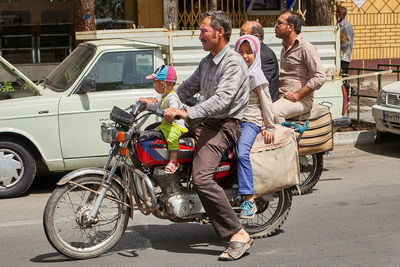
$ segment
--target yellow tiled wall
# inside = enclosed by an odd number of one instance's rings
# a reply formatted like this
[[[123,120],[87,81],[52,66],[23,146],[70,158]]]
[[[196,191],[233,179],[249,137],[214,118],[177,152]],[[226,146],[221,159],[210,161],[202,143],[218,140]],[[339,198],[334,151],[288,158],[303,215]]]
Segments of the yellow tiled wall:
[[[352,60],[386,59],[400,58],[400,0],[367,0],[360,10],[351,0],[347,0],[341,4],[347,8],[347,14],[346,18],[353,26],[355,34]]]

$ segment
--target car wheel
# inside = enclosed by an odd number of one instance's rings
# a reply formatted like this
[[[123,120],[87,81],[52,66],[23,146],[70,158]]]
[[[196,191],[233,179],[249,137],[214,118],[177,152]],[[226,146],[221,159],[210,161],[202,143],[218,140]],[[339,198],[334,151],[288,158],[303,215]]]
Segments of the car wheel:
[[[9,139],[11,140],[4,140],[0,141],[0,198],[15,197],[21,196],[31,185],[34,179],[36,172],[36,165],[32,152],[24,144],[18,141]]]

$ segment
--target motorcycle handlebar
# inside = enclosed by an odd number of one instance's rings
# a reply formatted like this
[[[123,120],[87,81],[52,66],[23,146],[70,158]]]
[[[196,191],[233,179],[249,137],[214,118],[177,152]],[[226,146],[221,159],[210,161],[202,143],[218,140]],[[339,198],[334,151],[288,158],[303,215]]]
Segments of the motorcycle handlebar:
[[[146,104],[145,102],[139,101],[135,104],[137,105],[134,104],[130,106],[132,108],[132,112],[131,113],[135,115],[139,113]]]
[[[157,116],[162,117],[164,117],[163,111],[164,113],[164,111],[160,109],[158,109],[154,112]],[[181,119],[180,116],[175,116],[174,119],[177,120]]]

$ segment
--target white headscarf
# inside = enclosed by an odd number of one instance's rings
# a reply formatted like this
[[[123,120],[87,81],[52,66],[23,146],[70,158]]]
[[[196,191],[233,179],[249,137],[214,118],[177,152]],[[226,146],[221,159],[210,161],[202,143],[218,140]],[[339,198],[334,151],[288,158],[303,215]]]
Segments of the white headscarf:
[[[245,40],[249,43],[254,55],[255,55],[255,59],[251,66],[249,68],[249,77],[250,89],[252,90],[258,86],[265,83],[269,84],[261,68],[260,47],[260,43],[258,38],[252,35],[244,35],[240,37],[236,43],[235,48],[235,50],[237,53],[241,45]]]

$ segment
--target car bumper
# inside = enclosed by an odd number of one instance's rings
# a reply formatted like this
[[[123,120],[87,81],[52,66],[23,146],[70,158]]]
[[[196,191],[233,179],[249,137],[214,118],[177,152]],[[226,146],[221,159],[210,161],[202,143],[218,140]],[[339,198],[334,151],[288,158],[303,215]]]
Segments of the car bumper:
[[[400,109],[387,107],[385,106],[377,105],[377,104],[372,107],[372,114],[374,118],[376,123],[376,127],[377,131],[393,133],[394,134],[399,134],[400,136],[400,122],[396,122],[387,120],[385,113],[395,113],[400,114]]]

